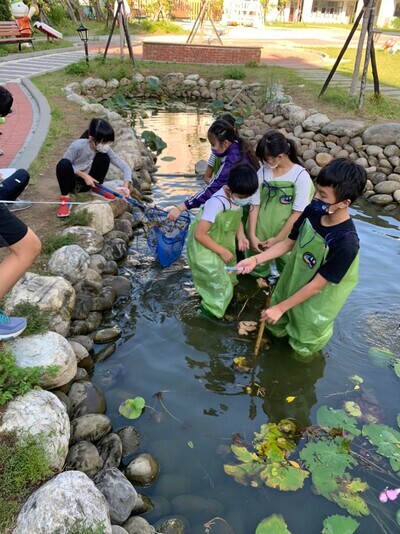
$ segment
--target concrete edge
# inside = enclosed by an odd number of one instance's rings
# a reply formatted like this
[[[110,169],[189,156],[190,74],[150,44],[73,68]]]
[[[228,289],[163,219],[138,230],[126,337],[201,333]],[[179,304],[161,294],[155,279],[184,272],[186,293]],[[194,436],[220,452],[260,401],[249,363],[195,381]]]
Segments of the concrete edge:
[[[28,78],[21,78],[21,83],[30,94],[37,104],[39,112],[39,118],[37,127],[27,145],[23,147],[10,164],[10,168],[21,168],[28,169],[37,156],[48,134],[51,120],[51,113],[49,104],[44,96]]]

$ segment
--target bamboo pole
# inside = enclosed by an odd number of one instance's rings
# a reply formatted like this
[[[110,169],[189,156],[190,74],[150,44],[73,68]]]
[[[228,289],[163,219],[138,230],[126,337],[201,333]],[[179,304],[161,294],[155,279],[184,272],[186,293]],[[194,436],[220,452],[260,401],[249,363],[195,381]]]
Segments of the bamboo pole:
[[[257,336],[254,352],[254,354],[257,358],[258,355],[262,339],[265,327],[265,321],[260,322],[259,330]],[[271,298],[275,287],[275,284],[268,284],[267,295],[264,309],[268,309],[270,305]]]

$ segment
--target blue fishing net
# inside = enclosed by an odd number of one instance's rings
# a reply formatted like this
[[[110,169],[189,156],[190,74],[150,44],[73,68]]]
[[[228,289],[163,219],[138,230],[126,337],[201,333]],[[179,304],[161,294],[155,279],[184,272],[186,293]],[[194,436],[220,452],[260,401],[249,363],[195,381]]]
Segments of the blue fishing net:
[[[148,246],[163,268],[168,267],[181,256],[188,230],[190,221],[190,216],[188,212],[183,212],[176,221],[171,221],[167,219],[167,212],[159,208],[155,207],[146,210],[146,217],[148,222],[146,223],[147,231],[147,238]]]

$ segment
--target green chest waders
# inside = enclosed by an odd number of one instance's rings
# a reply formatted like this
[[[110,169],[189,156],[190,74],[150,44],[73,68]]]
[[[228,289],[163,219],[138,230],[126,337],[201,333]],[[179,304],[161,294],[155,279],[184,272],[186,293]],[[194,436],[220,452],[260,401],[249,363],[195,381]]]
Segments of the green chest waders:
[[[200,210],[190,227],[187,244],[187,259],[192,272],[193,281],[197,292],[202,299],[202,306],[215,317],[222,318],[233,296],[233,289],[237,282],[236,273],[229,274],[224,269],[225,263],[218,254],[201,245],[194,237],[195,230],[201,218],[203,210]],[[241,222],[242,209],[236,210],[226,210],[218,214],[209,232],[209,236],[217,243],[232,252],[234,259],[228,264],[233,267],[236,263],[236,234]]]
[[[262,242],[277,235],[281,230],[292,213],[296,189],[295,183],[290,181],[277,181],[273,180],[268,182],[264,181],[261,186],[260,197],[260,204],[256,230],[256,235]],[[251,274],[258,277],[267,277],[270,273],[270,262],[266,262],[254,268]],[[282,272],[287,260],[288,254],[277,259],[276,261],[279,272]],[[252,251],[246,251],[245,256],[249,257],[259,253]]]
[[[326,345],[332,335],[334,321],[349,295],[357,283],[358,279],[359,253],[357,254],[346,274],[339,284],[328,283],[320,292],[286,312],[275,325],[267,325],[267,327],[275,336],[280,337],[288,336],[288,340],[293,349],[306,360]],[[290,297],[314,278],[320,266],[324,264],[329,250],[329,239],[323,239],[313,228],[309,220],[305,219],[300,229],[298,238],[278,283],[271,301],[271,307]],[[344,239],[347,232],[337,238]]]

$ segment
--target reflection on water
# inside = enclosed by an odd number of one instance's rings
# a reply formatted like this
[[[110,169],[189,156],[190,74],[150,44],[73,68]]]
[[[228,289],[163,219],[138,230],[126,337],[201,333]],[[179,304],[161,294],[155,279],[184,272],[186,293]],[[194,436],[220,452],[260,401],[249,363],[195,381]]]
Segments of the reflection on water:
[[[157,413],[148,409],[134,425],[142,434],[141,452],[150,452],[158,457],[162,466],[161,478],[152,486],[142,491],[161,504],[147,517],[151,523],[160,517],[180,511],[178,497],[183,495],[206,496],[210,501],[202,507],[187,502],[184,511],[195,534],[205,533],[204,524],[216,515],[224,516],[236,534],[251,534],[261,519],[275,513],[283,514],[292,534],[316,534],[321,532],[323,519],[332,514],[348,515],[346,511],[313,494],[308,480],[303,491],[281,492],[266,488],[242,487],[224,473],[222,464],[233,462],[228,448],[235,434],[250,442],[262,424],[290,417],[305,426],[315,423],[315,413],[319,406],[342,407],[344,400],[369,403],[388,425],[395,427],[399,403],[398,382],[390,366],[376,367],[367,354],[371,345],[398,351],[400,315],[400,279],[398,275],[398,260],[400,248],[399,212],[381,212],[363,202],[352,211],[362,244],[359,284],[346,303],[336,322],[334,335],[325,350],[308,365],[296,361],[284,340],[273,340],[271,350],[261,352],[255,366],[247,373],[240,373],[231,367],[235,356],[252,357],[254,338],[238,337],[235,323],[211,321],[200,314],[189,271],[183,258],[168,269],[162,270],[155,265],[143,237],[131,243],[131,253],[141,260],[141,267],[125,269],[133,283],[132,294],[109,316],[109,322],[119,324],[125,329],[118,348],[109,360],[97,364],[94,381],[104,385],[109,414],[116,428],[130,423],[118,414],[118,405],[127,398],[141,394]],[[208,147],[197,142],[197,137],[205,135],[210,117],[186,116],[179,122],[161,113],[147,126],[169,142],[167,152],[177,158],[174,162],[160,162],[163,171],[192,171],[195,158],[208,156]],[[387,483],[362,471],[358,475],[371,484],[368,498],[374,505],[373,511],[386,526],[383,531],[373,517],[359,518],[359,533],[399,532],[393,521],[396,508],[379,504],[378,495]],[[200,178],[159,179],[155,192],[156,203],[160,205],[176,204],[202,186]],[[265,298],[259,295],[245,311],[246,318],[256,319]],[[362,376],[364,382],[360,391],[344,395],[353,386],[347,378],[355,374]],[[238,291],[247,295],[255,291],[254,280],[241,279]],[[190,137],[192,145],[190,153],[182,151]],[[246,389],[252,383],[263,389],[252,388],[250,393]],[[153,395],[159,391],[163,405]],[[286,400],[288,396],[296,398],[290,404]]]

